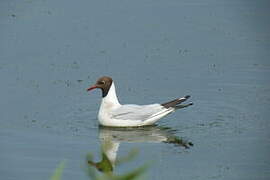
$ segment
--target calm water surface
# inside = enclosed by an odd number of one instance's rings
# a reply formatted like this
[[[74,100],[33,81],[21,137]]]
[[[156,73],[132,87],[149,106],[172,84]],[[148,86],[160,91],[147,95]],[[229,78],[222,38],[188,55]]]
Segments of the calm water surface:
[[[269,118],[270,96],[270,64],[269,5],[268,1],[216,1],[208,0],[203,2],[195,0],[163,1],[123,1],[87,0],[77,1],[51,0],[23,1],[0,1],[0,80],[1,84],[0,97],[0,179],[10,180],[21,179],[49,179],[59,162],[65,159],[66,163],[62,179],[89,179],[85,172],[86,157],[90,152],[93,156],[93,162],[101,161],[101,150],[111,154],[113,173],[122,174],[149,162],[153,162],[146,173],[146,179],[160,180],[165,179],[205,179],[266,180],[270,178],[269,152],[270,148]],[[190,94],[194,105],[170,115],[158,122],[157,126],[138,129],[100,129],[96,118],[102,93],[97,90],[87,94],[86,90],[99,76],[108,75],[114,78],[121,103],[145,104],[168,101],[175,98]],[[133,149],[140,151],[133,160],[123,165],[114,165],[117,158],[127,155]],[[103,148],[106,143],[110,144],[111,149]]]

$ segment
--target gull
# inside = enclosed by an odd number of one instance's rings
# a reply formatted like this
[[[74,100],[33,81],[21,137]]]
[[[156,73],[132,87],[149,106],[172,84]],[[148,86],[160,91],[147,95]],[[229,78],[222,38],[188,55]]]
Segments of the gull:
[[[105,76],[99,78],[94,85],[87,89],[87,92],[97,88],[102,90],[102,98],[100,107],[98,115],[98,120],[100,125],[104,126],[117,127],[137,127],[151,125],[155,124],[158,120],[171,113],[178,109],[184,108],[189,106],[193,104],[192,102],[187,104],[180,104],[186,100],[191,97],[188,95],[162,104],[158,103],[146,105],[124,104],[125,105],[120,104],[117,97],[116,92],[115,86],[114,82],[111,77]]]

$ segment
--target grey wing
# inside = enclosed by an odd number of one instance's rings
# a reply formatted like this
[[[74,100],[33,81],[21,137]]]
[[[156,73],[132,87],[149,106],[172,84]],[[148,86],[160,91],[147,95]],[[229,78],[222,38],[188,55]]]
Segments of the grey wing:
[[[139,120],[143,121],[148,119],[149,118],[153,115],[165,109],[164,108],[164,107],[159,104],[152,104],[150,105],[123,105],[112,112],[112,118],[116,119],[127,120]]]

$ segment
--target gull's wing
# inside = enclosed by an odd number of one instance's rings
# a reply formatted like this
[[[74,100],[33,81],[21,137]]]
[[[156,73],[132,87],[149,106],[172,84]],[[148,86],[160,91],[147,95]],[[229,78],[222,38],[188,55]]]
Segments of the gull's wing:
[[[130,120],[137,120],[144,121],[151,117],[153,115],[160,112],[165,109],[164,107],[159,104],[141,105],[137,105],[129,104],[127,105],[123,105],[113,111],[112,112],[111,114],[113,119]]]

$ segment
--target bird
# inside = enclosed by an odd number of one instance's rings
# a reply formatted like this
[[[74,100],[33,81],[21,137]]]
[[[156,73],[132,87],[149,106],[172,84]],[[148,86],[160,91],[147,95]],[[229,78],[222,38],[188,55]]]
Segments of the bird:
[[[98,121],[101,126],[118,127],[137,127],[153,125],[160,119],[178,109],[185,108],[192,105],[194,104],[191,102],[187,104],[180,104],[190,98],[190,94],[183,97],[175,99],[171,101],[163,103],[158,103],[145,105],[127,104],[123,104],[123,105],[119,103],[114,82],[112,78],[108,76],[103,76],[98,79],[95,84],[88,88],[87,91],[90,91],[94,89],[101,89],[102,94],[102,98],[98,114]]]

